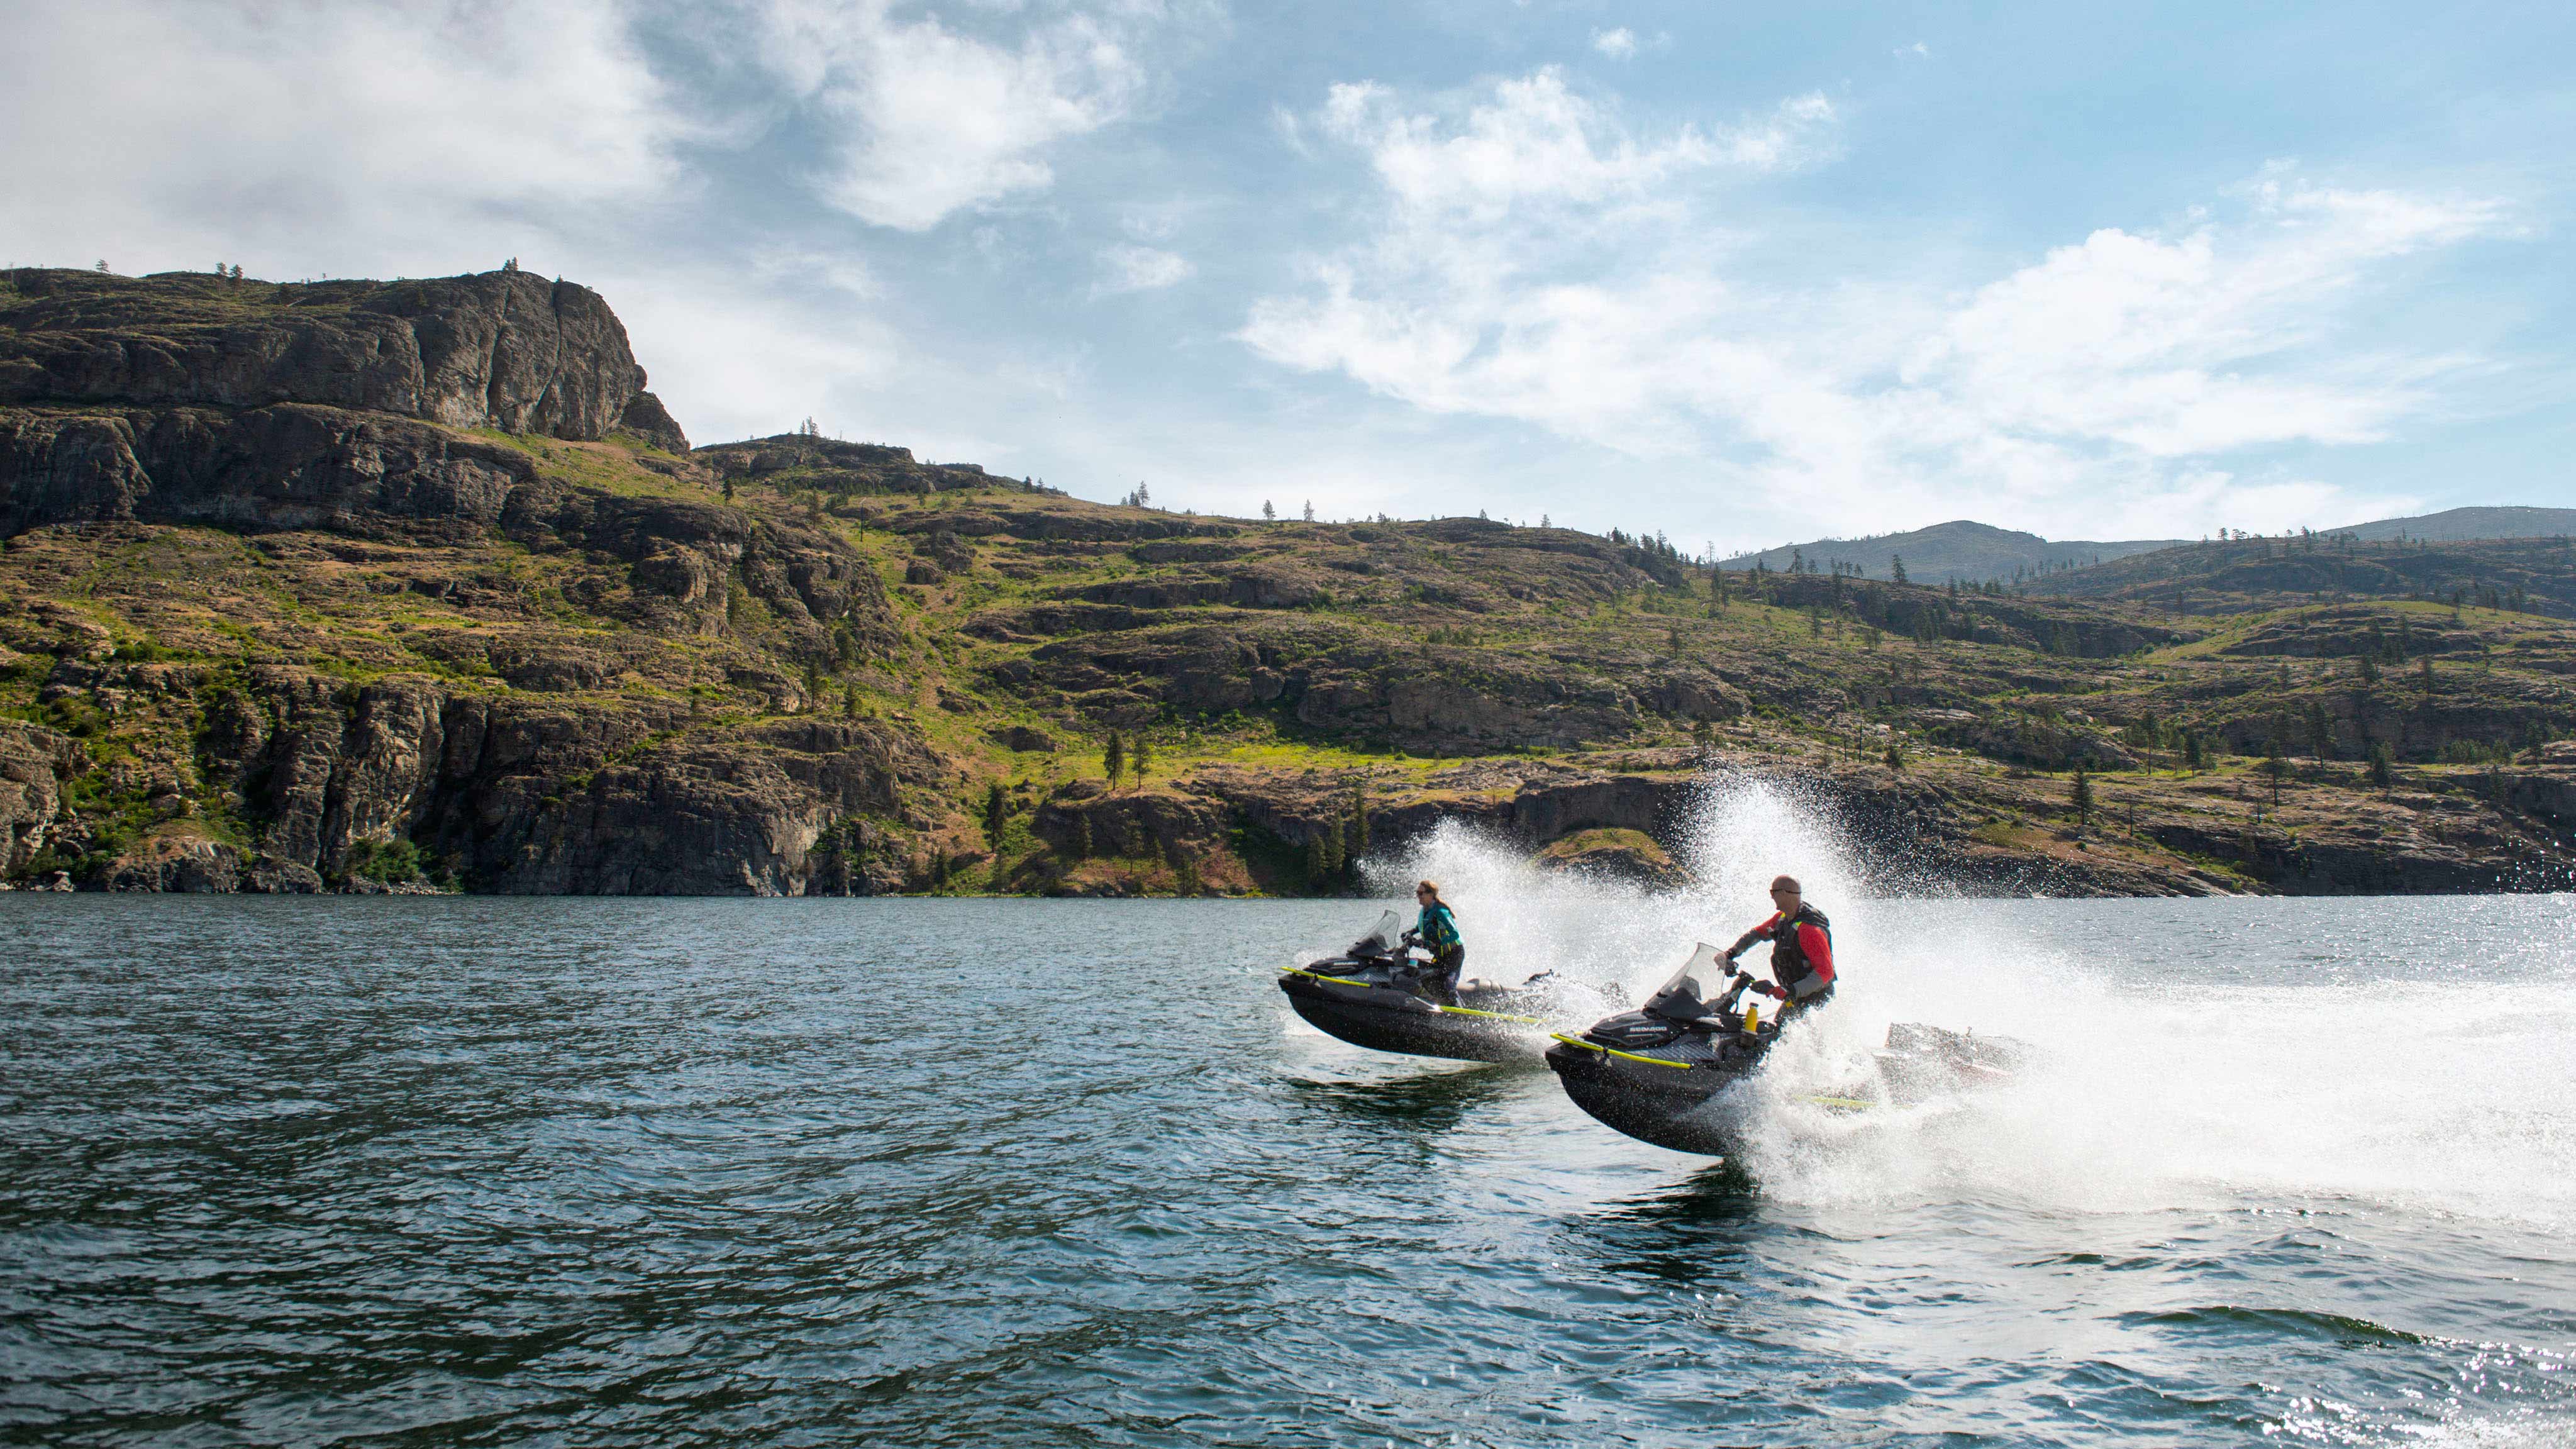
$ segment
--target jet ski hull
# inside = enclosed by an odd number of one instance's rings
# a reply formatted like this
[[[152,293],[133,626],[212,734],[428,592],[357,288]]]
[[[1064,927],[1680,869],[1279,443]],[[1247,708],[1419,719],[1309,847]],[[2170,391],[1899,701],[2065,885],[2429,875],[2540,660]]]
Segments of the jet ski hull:
[[[1712,1100],[1744,1075],[1733,1063],[1680,1062],[1645,1054],[1616,1052],[1593,1044],[1560,1038],[1545,1054],[1569,1099],[1587,1114],[1616,1131],[1645,1142],[1679,1152],[1720,1157],[1733,1156],[1740,1148],[1738,1126],[1727,1112],[1711,1107]]]
[[[1514,1013],[1436,1004],[1404,991],[1299,972],[1283,972],[1278,981],[1296,1013],[1326,1034],[1364,1048],[1398,1054],[1487,1062],[1517,1059],[1532,1054],[1532,1034],[1544,1025],[1539,1019]]]
[[[1560,1036],[1545,1055],[1570,1100],[1590,1116],[1621,1133],[1674,1151],[1723,1157],[1740,1152],[1740,1126],[1733,1114],[1712,1105],[1717,1096],[1752,1070],[1767,1042],[1745,1048],[1720,1047],[1707,1034],[1686,1033],[1669,1047],[1627,1052],[1596,1041]],[[1951,1032],[1918,1024],[1896,1024],[1877,1057],[1875,1078],[1830,1096],[1810,1096],[1807,1101],[1841,1111],[1914,1104],[1967,1091],[1985,1090],[2010,1083],[2035,1056],[2032,1047],[2012,1039]]]

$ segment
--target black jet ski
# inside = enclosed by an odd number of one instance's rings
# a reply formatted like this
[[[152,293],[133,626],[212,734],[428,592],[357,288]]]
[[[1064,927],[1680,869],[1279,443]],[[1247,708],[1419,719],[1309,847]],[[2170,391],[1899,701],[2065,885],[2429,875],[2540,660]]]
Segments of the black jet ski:
[[[1699,942],[1690,960],[1639,1008],[1601,1020],[1578,1037],[1560,1034],[1545,1055],[1571,1100],[1593,1118],[1629,1136],[1678,1151],[1724,1157],[1738,1151],[1741,1121],[1712,1101],[1751,1072],[1779,1037],[1780,1023],[1762,1020],[1757,1006],[1738,1013],[1738,1004],[1752,977],[1728,971],[1714,947]],[[1890,1025],[1886,1048],[1877,1054],[1875,1079],[1812,1100],[1828,1108],[1859,1110],[2007,1082],[2028,1062],[2030,1048],[2009,1038],[1974,1036],[1911,1023]],[[1714,1002],[1705,995],[1710,983],[1726,986]]]
[[[1501,1061],[1530,1055],[1557,1008],[1554,973],[1540,973],[1516,988],[1467,983],[1446,1000],[1439,971],[1401,929],[1397,912],[1387,911],[1370,933],[1340,955],[1282,971],[1278,983],[1299,1015],[1319,1029],[1346,1042],[1378,1051],[1476,1061]]]
[[[1705,986],[1729,981],[1715,948],[1700,942],[1689,961],[1639,1008],[1598,1021],[1579,1037],[1559,1034],[1544,1056],[1570,1098],[1586,1113],[1625,1135],[1679,1151],[1726,1157],[1736,1150],[1733,1123],[1722,1113],[1700,1110],[1750,1071],[1778,1036],[1778,1022],[1761,1022],[1758,1010],[1735,1015],[1736,1004],[1751,977],[1735,972],[1723,995],[1711,1001]]]

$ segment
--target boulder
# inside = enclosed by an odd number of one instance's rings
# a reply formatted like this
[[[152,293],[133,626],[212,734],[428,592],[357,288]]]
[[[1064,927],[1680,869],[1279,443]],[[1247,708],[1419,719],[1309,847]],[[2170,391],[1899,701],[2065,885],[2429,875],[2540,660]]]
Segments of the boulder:
[[[119,856],[100,875],[96,883],[99,889],[115,892],[230,893],[241,889],[244,854],[239,848],[191,834],[161,834],[144,839]]]

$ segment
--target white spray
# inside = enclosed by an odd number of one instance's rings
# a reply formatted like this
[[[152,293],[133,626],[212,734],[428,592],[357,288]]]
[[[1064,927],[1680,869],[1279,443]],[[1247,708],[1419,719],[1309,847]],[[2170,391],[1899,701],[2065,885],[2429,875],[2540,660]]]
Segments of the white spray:
[[[2347,1196],[2552,1222],[2576,1221],[2576,949],[2514,981],[2334,981],[2301,971],[2298,942],[2248,941],[2242,974],[2193,969],[2189,985],[2114,964],[2119,952],[2083,938],[2088,908],[1900,898],[1872,889],[1825,799],[1774,781],[1712,781],[1681,851],[1698,884],[1669,895],[1537,870],[1512,846],[1450,824],[1370,867],[1372,886],[1397,898],[1417,875],[1437,879],[1470,934],[1470,974],[1511,982],[1540,969],[1620,987],[1633,1002],[1704,940],[1723,947],[1769,911],[1765,888],[1775,874],[1793,874],[1831,919],[1843,980],[1837,1004],[1791,1033],[1748,1087],[1749,1165],[1773,1197],[1809,1202],[2011,1198],[2076,1210],[2121,1210],[2277,1196]],[[1865,1075],[1891,1021],[1915,1021],[2018,1037],[2043,1049],[2046,1062],[2010,1089],[1852,1115],[1815,1102]],[[2258,902],[2205,902],[2191,911],[2244,911],[2249,933],[2283,919]]]

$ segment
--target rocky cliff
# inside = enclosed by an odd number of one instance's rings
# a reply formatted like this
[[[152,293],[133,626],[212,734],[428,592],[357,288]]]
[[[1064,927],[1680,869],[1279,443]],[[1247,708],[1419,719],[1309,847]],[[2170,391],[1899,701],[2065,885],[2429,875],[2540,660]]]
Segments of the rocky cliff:
[[[1681,883],[1712,779],[1759,780],[1839,825],[1861,867],[1890,889],[2089,893],[2563,888],[2576,832],[2576,633],[2539,613],[2430,600],[2278,599],[2223,615],[1990,588],[1932,588],[1813,574],[1711,574],[1656,541],[1471,519],[1271,523],[1094,504],[893,446],[793,434],[687,451],[598,296],[512,271],[426,282],[312,284],[0,273],[0,880],[142,890],[468,889],[501,892],[1326,892],[1358,888],[1356,863],[1455,821],[1561,869]]]
[[[54,523],[138,519],[279,528],[343,525],[374,515],[492,521],[510,484],[526,476],[504,450],[455,433],[478,429],[587,441],[621,429],[658,448],[685,453],[687,440],[649,391],[618,319],[589,289],[512,270],[434,281],[281,285],[182,274],[132,280],[71,271],[23,269],[0,275],[0,527],[10,533]]]

